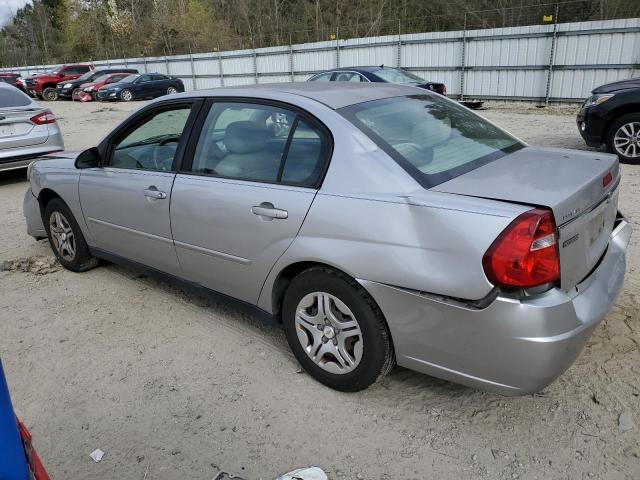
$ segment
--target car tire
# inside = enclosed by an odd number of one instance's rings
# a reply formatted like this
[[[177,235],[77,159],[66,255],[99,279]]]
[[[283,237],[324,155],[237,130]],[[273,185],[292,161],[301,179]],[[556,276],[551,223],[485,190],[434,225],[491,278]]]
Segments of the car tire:
[[[71,94],[71,98],[73,101],[74,96],[76,93],[77,91],[79,95],[80,91],[81,93],[81,89],[79,88],[80,87],[73,89]]]
[[[282,309],[282,320],[288,343],[298,361],[311,376],[328,387],[345,392],[360,391],[379,381],[389,373],[395,364],[395,358],[391,337],[383,314],[371,296],[354,280],[345,274],[327,267],[314,267],[299,274],[291,282],[285,293]]]
[[[616,154],[622,163],[636,164],[640,164],[640,113],[632,113],[624,115],[613,121],[607,131],[606,140],[607,150],[611,153]]]
[[[58,98],[58,94],[55,88],[51,87],[48,87],[43,90],[42,95],[42,99],[46,101],[56,101]]]
[[[131,91],[127,89],[125,89],[120,92],[120,99],[123,101],[127,102],[133,100],[133,95]]]
[[[93,91],[92,93],[91,91],[91,96],[94,102],[95,101],[99,101],[97,93],[97,91]]]
[[[78,224],[67,205],[59,198],[55,198],[46,204],[43,219],[50,245],[56,257],[63,267],[71,271],[78,272],[86,271],[97,266],[99,262],[97,258],[91,255],[89,248]]]
[[[169,86],[167,90],[167,95],[169,95],[174,94],[178,92],[177,88],[173,86]]]

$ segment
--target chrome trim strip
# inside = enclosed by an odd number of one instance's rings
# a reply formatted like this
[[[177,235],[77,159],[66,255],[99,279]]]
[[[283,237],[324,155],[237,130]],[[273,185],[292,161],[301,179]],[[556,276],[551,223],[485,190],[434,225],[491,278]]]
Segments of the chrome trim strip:
[[[210,256],[219,258],[241,264],[248,265],[253,262],[249,259],[248,259],[217,251],[181,242],[177,241],[174,241],[175,246],[179,247],[199,253]]]
[[[159,236],[145,232],[140,231],[108,222],[100,220],[91,217],[87,217],[88,221],[92,223],[109,227],[118,230],[137,235],[164,243],[173,244],[173,240],[165,237]]]

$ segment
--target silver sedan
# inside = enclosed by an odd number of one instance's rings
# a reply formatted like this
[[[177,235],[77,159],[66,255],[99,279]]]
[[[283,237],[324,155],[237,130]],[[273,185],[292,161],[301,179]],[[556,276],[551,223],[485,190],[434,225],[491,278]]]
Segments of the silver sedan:
[[[378,84],[367,85],[295,83],[200,91],[169,96],[146,105],[115,128],[97,146],[80,153],[69,153],[33,165],[24,204],[29,235],[48,239],[63,266],[78,273],[97,265],[100,259],[142,266],[207,288],[246,303],[282,322],[289,345],[302,366],[318,381],[343,392],[363,389],[384,377],[395,364],[466,385],[512,395],[539,391],[569,367],[613,303],[623,284],[631,226],[617,210],[620,175],[617,157],[599,153],[531,147],[470,111],[441,96],[413,87]]]
[[[0,82],[0,171],[24,168],[36,157],[48,153],[65,150],[61,133],[55,118],[49,109],[42,107],[18,89],[10,85]]]

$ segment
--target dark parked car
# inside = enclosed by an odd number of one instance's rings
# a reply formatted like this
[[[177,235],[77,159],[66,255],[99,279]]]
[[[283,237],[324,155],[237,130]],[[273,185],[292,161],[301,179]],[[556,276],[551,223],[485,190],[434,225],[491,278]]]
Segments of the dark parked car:
[[[147,73],[149,74],[133,75],[129,76],[117,83],[105,85],[98,90],[97,96],[97,100],[115,100],[130,101],[135,99],[152,98],[184,91],[184,86],[182,81],[175,77],[158,73]]]
[[[58,97],[61,98],[72,99],[73,94],[76,90],[80,91],[79,88],[82,84],[93,82],[99,77],[105,75],[115,73],[126,73],[137,74],[139,73],[137,69],[112,68],[108,69],[101,68],[103,69],[98,69],[87,72],[76,79],[58,83],[57,88]]]
[[[608,151],[618,155],[621,162],[627,163],[640,164],[640,78],[633,78],[627,80],[615,82],[598,87],[592,91],[592,95],[586,99],[577,116],[578,131],[589,146],[599,146],[605,142]]]
[[[383,66],[349,67],[338,68],[317,74],[311,77],[308,81],[330,81],[367,82],[377,82],[401,84],[416,86],[430,90],[445,95],[447,92],[446,86],[442,83],[428,81],[403,69],[387,67]]]

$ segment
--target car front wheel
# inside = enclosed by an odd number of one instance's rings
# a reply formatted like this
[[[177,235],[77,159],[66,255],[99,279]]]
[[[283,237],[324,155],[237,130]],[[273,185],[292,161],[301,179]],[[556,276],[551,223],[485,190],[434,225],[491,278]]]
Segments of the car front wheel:
[[[640,113],[631,113],[620,117],[612,123],[608,130],[606,142],[609,152],[616,154],[622,163],[640,164]]]
[[[391,338],[382,313],[376,303],[360,285],[344,273],[323,267],[315,267],[301,273],[293,279],[285,294],[282,311],[285,333],[289,344],[295,356],[307,372],[318,381],[336,390],[351,392],[362,390],[379,381],[393,368],[395,361]]]
[[[50,244],[53,251],[57,259],[66,269],[76,272],[80,272],[88,270],[94,267],[98,264],[98,259],[90,254],[90,250],[78,225],[73,215],[67,205],[60,198],[55,198],[49,202],[46,206],[44,214],[44,222]]]
[[[58,94],[55,88],[51,87],[48,87],[43,90],[42,96],[43,100],[50,101],[54,101],[58,99]]]
[[[120,94],[120,99],[123,101],[130,101],[133,99],[133,95],[131,91],[127,89],[123,90],[122,90]]]

